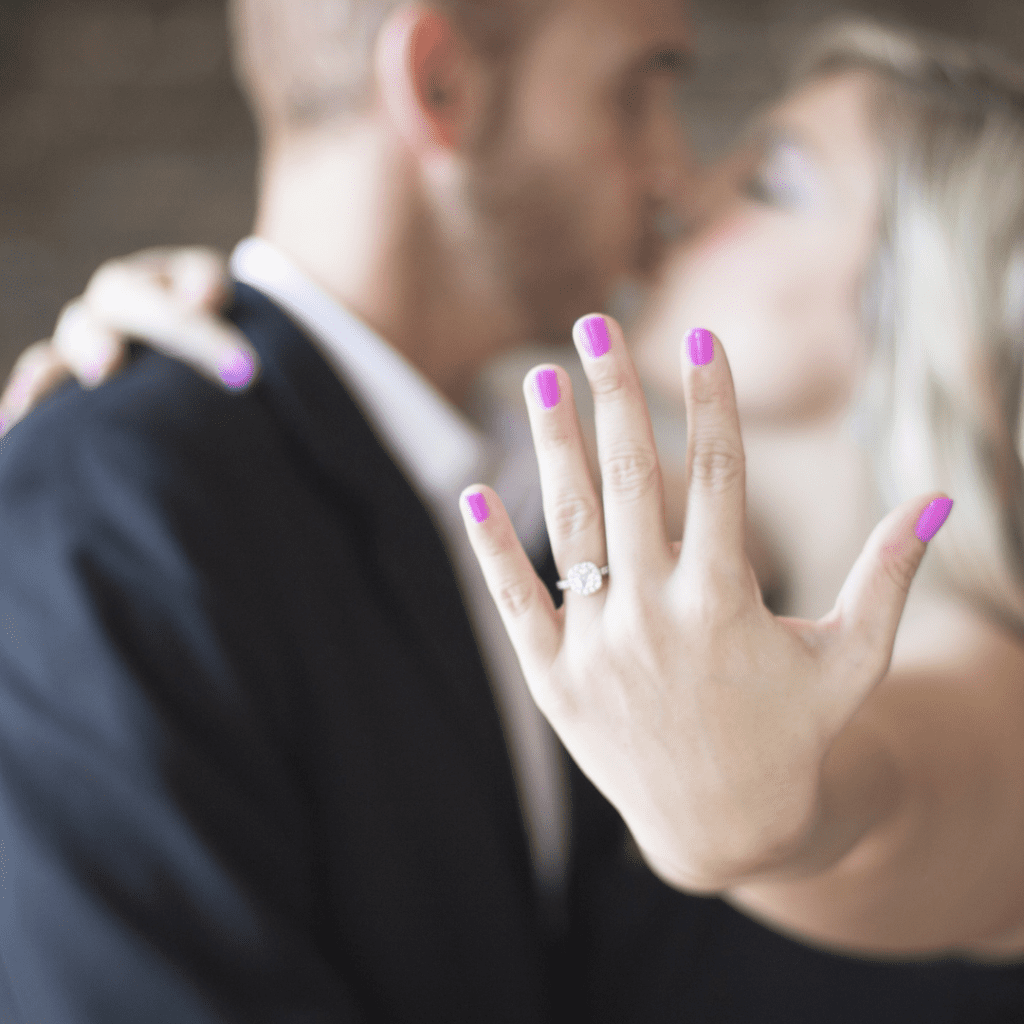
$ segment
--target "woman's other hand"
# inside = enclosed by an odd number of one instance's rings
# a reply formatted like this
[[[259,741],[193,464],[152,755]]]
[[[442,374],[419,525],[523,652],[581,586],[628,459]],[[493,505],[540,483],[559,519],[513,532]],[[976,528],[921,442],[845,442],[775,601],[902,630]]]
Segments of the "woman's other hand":
[[[64,307],[52,338],[31,345],[18,357],[0,401],[0,435],[6,432],[67,377],[74,375],[84,387],[94,388],[118,371],[123,364],[128,339],[135,339],[184,362],[229,391],[245,390],[258,376],[259,357],[241,331],[217,315],[231,298],[231,283],[224,256],[206,247],[151,249],[104,263],[92,276],[83,295]]]

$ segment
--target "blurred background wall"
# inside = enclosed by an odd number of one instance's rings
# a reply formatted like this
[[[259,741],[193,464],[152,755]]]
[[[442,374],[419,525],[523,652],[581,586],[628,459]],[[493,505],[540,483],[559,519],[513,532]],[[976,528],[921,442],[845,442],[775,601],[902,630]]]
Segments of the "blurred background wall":
[[[230,73],[223,0],[0,0],[0,380],[5,379],[16,356],[26,345],[49,334],[64,302],[81,292],[92,270],[105,258],[156,244],[205,243],[227,251],[250,227],[253,212],[254,132]],[[694,0],[700,70],[687,93],[684,116],[699,151],[709,156],[722,149],[750,111],[779,87],[788,42],[809,24],[839,11],[858,11],[987,41],[1024,60],[1024,0]]]

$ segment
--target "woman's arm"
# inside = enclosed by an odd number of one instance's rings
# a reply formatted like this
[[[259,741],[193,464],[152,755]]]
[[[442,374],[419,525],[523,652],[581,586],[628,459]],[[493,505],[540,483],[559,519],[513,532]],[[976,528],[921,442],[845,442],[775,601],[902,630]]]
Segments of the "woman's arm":
[[[37,342],[20,353],[0,398],[0,437],[8,431],[72,374],[85,387],[96,387],[121,368],[129,338],[144,338],[148,345],[182,361],[229,391],[242,391],[257,379],[260,365],[257,353],[241,331],[217,315],[230,300],[232,286],[225,258],[215,251],[200,247],[150,249],[104,263],[94,272],[83,295],[64,306],[52,338]]]
[[[799,847],[775,871],[731,887],[722,897],[738,908],[804,940],[842,946],[857,952],[911,955],[947,952],[975,957],[1024,957],[1024,651],[998,628],[962,607],[929,608],[930,630],[917,632],[917,641],[872,694],[839,738],[824,766],[822,814]]]
[[[928,542],[952,509],[952,499],[936,495],[905,501],[877,524],[843,585],[832,612],[816,621],[774,616],[766,609],[746,551],[744,457],[731,373],[721,341],[705,330],[691,332],[683,362],[687,425],[687,503],[682,546],[667,533],[663,481],[642,390],[619,327],[611,318],[595,315],[579,320],[574,335],[594,399],[602,489],[599,498],[584,457],[569,377],[559,368],[538,367],[524,381],[541,478],[548,529],[559,572],[584,562],[610,566],[607,586],[568,593],[558,610],[517,541],[497,493],[483,485],[467,489],[461,502],[465,525],[535,701],[580,767],[623,816],[645,860],[665,882],[687,892],[721,893],[760,874],[794,852],[821,815],[821,767],[838,737],[889,671],[899,619]]]

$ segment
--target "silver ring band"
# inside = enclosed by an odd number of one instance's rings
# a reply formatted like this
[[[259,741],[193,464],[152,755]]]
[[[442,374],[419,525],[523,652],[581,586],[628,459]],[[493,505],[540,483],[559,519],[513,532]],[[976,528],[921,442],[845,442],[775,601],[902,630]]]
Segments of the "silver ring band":
[[[575,593],[585,597],[601,589],[603,582],[603,577],[608,575],[609,567],[598,568],[594,562],[582,562],[574,565],[568,570],[566,579],[557,581],[557,587],[562,590],[570,589]]]

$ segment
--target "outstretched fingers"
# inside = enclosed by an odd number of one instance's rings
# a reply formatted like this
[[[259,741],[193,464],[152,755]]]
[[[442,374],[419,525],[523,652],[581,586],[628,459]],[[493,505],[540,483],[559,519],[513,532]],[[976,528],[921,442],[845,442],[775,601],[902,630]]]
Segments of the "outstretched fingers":
[[[471,545],[535,699],[541,705],[542,696],[534,691],[534,681],[546,674],[561,649],[564,615],[556,609],[547,588],[538,576],[516,535],[508,515],[496,493],[486,485],[475,485],[463,491],[459,504]]]
[[[572,334],[592,391],[602,486],[602,502],[609,562],[613,581],[647,582],[668,571],[671,562],[666,528],[662,477],[651,424],[640,380],[618,324],[611,318],[596,313],[577,320]]]
[[[692,329],[683,343],[682,365],[687,424],[687,505],[680,568],[684,590],[736,607],[751,599],[751,571],[746,552],[746,525],[745,457],[731,369],[721,343],[709,330]]]

